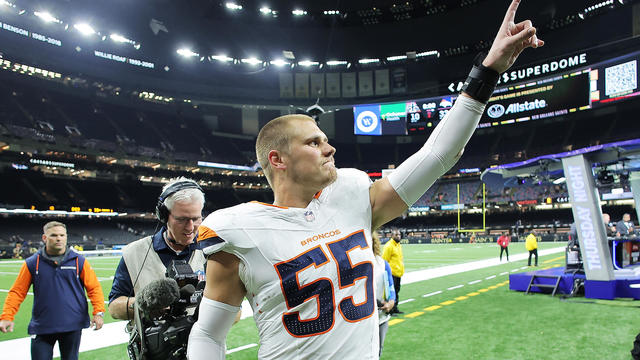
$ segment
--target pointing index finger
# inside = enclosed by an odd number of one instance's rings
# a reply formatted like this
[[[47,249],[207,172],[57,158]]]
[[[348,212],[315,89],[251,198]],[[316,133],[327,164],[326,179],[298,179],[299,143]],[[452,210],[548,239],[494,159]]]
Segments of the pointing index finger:
[[[510,5],[506,13],[502,23],[501,28],[504,30],[508,29],[508,27],[510,23],[514,23],[516,11],[517,11],[520,1],[521,0],[513,0]]]

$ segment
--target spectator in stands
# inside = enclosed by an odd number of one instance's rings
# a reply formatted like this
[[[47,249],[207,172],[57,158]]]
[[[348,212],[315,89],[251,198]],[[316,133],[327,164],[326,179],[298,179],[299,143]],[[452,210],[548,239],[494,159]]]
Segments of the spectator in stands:
[[[14,317],[32,285],[34,298],[33,302],[32,317],[28,327],[28,333],[32,335],[31,342],[31,359],[52,359],[54,345],[58,341],[61,357],[65,360],[77,360],[82,329],[94,325],[96,331],[102,327],[105,307],[103,292],[95,273],[86,259],[67,246],[67,232],[65,224],[53,220],[44,225],[42,238],[45,245],[36,254],[26,259],[6,299],[0,321],[0,331],[4,333],[14,331]],[[89,320],[85,289],[91,301],[93,309],[93,321]]]
[[[381,245],[379,236],[377,231],[372,231],[372,247],[376,262],[374,267],[376,296],[376,300],[378,305],[379,325],[379,342],[380,346],[379,353],[381,357],[385,337],[388,329],[388,321],[396,299],[392,274],[390,266],[381,256]]]
[[[383,259],[389,263],[392,271],[392,275],[395,293],[396,295],[396,301],[390,313],[393,314],[403,314],[403,312],[398,309],[399,293],[401,286],[401,278],[404,273],[404,267],[402,247],[400,243],[401,241],[401,232],[397,229],[393,229],[391,235],[391,239],[385,244],[382,255]]]
[[[172,180],[164,186],[156,207],[156,214],[162,228],[152,236],[148,236],[133,242],[123,248],[123,254],[116,270],[111,290],[109,296],[109,312],[113,318],[129,320],[133,319],[133,314],[135,295],[151,282],[164,278],[166,270],[173,260],[186,260],[197,274],[204,274],[205,258],[202,251],[198,250],[195,241],[198,226],[202,221],[202,212],[205,200],[203,191],[195,181],[182,177]]]
[[[529,234],[526,238],[525,243],[526,250],[529,251],[528,264],[528,266],[531,266],[531,261],[532,255],[535,255],[535,266],[538,266],[538,252],[537,254],[538,243],[535,228],[530,228]]]
[[[508,246],[511,240],[509,235],[505,232],[498,238],[497,243],[500,247],[500,261],[501,263],[502,259],[503,252],[506,252],[506,258],[507,262],[509,261]]]
[[[635,230],[629,213],[625,213],[620,221],[617,222],[616,227],[617,232],[617,236],[624,236],[633,235]]]
[[[21,253],[22,251],[22,244],[20,243],[16,243],[14,248],[13,249],[13,258],[16,259],[22,259]]]

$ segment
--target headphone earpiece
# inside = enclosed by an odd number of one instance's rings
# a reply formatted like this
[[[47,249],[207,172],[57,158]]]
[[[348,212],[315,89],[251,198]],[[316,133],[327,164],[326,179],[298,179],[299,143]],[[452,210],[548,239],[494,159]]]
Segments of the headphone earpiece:
[[[204,193],[201,187],[197,184],[193,182],[189,181],[180,181],[182,182],[177,182],[169,187],[159,196],[158,201],[156,205],[155,213],[157,218],[160,223],[166,226],[170,212],[164,203],[167,198],[172,195],[179,191],[186,189],[196,189]]]

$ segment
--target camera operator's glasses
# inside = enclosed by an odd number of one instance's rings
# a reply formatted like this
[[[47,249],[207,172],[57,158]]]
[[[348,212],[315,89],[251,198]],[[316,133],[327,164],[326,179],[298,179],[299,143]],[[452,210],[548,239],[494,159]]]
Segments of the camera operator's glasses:
[[[191,221],[195,224],[198,225],[203,222],[203,218],[202,216],[196,217],[176,217],[172,215],[171,215],[178,224],[183,225],[187,224],[190,220]]]

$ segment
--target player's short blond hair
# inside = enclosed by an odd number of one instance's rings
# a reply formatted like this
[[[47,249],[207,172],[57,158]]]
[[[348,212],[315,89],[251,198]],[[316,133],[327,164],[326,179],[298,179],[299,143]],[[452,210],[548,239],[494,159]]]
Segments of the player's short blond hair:
[[[66,225],[63,223],[56,221],[49,221],[51,222],[47,222],[43,227],[43,232],[46,233],[48,229],[59,226],[65,228],[66,231]]]
[[[272,185],[272,171],[268,157],[270,151],[275,150],[288,153],[291,136],[292,125],[294,121],[314,121],[311,117],[301,114],[292,114],[278,117],[268,122],[259,132],[256,142],[256,154],[258,161],[261,166],[269,184]]]

